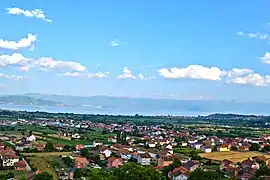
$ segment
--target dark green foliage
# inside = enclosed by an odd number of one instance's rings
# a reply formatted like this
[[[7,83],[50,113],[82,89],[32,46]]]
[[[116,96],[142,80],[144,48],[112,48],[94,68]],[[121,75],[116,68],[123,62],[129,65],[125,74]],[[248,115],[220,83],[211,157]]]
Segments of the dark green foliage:
[[[150,167],[145,167],[138,165],[134,163],[126,163],[126,164],[119,168],[113,170],[113,174],[116,180],[155,180],[165,180],[166,178],[159,172],[155,170]]]
[[[53,143],[49,142],[46,144],[45,151],[48,152],[53,152],[55,149]]]
[[[53,180],[53,176],[49,173],[47,172],[43,172],[34,176],[33,180]]]
[[[233,146],[232,145],[231,150],[236,151],[239,149],[235,146]]]
[[[223,174],[219,172],[207,171],[203,171],[203,170],[199,168],[195,170],[196,171],[191,172],[189,177],[188,180],[219,180],[224,178],[224,175]]]
[[[74,163],[72,159],[68,156],[69,157],[64,157],[62,158],[65,164],[69,167],[73,166]]]
[[[250,151],[259,151],[259,144],[257,143],[251,143]]]
[[[90,154],[88,149],[86,148],[84,148],[83,150],[82,148],[81,155],[89,159],[90,158]]]

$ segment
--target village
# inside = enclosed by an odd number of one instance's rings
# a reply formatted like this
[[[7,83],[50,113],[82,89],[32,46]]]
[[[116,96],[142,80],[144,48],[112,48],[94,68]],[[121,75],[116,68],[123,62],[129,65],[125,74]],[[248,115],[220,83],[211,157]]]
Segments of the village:
[[[66,121],[47,119],[30,121],[22,119],[15,121],[0,121],[1,125],[1,139],[0,149],[1,169],[0,174],[16,179],[24,178],[28,179],[32,179],[38,174],[45,172],[51,174],[53,179],[61,179],[66,180],[79,179],[83,177],[87,177],[87,172],[93,169],[108,170],[118,168],[126,164],[131,162],[141,166],[151,167],[162,174],[168,179],[179,180],[187,180],[195,172],[201,170],[204,172],[218,172],[225,179],[237,179],[248,180],[254,177],[261,168],[270,168],[270,154],[268,154],[270,147],[269,141],[270,135],[265,134],[255,137],[225,137],[209,136],[200,132],[199,134],[187,130],[168,127],[164,124],[156,125],[136,125],[130,122],[120,124],[116,123],[108,124],[86,121],[77,122],[72,120],[64,120]]]

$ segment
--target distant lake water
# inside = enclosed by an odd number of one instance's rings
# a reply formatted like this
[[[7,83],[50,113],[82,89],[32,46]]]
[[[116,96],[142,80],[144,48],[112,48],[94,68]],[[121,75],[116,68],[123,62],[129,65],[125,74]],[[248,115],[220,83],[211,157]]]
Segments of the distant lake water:
[[[41,111],[55,113],[66,113],[87,114],[98,114],[119,115],[133,115],[137,114],[142,115],[169,115],[190,116],[207,115],[212,113],[200,112],[192,112],[194,111],[186,112],[174,112],[166,111],[162,112],[162,111],[155,112],[154,110],[150,112],[148,111],[144,112],[144,111],[139,112],[127,111],[119,111],[115,109],[103,108],[82,107],[77,107],[47,106],[38,106],[24,105],[4,104],[0,104],[0,109],[14,110],[19,111]]]

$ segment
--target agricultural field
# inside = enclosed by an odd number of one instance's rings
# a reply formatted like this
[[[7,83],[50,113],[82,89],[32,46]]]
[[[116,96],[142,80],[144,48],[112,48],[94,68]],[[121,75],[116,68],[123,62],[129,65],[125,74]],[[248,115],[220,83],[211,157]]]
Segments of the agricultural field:
[[[41,157],[45,157],[60,156],[71,156],[72,154],[72,152],[39,152],[37,153],[21,153],[22,155],[28,157],[26,156]]]
[[[26,158],[32,168],[40,170],[42,172],[47,172],[53,175],[54,180],[57,180],[57,175],[54,170],[52,166],[44,157],[28,157]]]
[[[231,151],[227,152],[221,152],[203,153],[199,154],[201,157],[214,160],[221,161],[225,159],[232,160],[230,161],[236,162],[240,162],[248,158],[250,158],[254,156],[263,155],[268,158],[270,158],[270,155],[265,154],[258,152],[251,151],[249,152],[244,152]]]

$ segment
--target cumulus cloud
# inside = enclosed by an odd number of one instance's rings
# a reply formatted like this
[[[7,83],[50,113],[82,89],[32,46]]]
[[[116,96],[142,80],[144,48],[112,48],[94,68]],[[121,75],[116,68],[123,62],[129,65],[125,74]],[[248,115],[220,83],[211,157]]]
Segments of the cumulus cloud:
[[[8,75],[1,73],[0,74],[0,78],[10,79],[15,80],[22,80],[25,78],[22,76],[12,75]]]
[[[164,68],[158,70],[159,74],[165,78],[174,79],[184,78],[197,79],[216,80],[221,80],[222,72],[218,67],[206,67],[199,65],[189,65],[188,67],[184,68],[180,68],[174,67],[170,69]]]
[[[46,17],[45,13],[40,9],[26,10],[25,10],[15,7],[11,8],[6,8],[8,14],[17,15],[23,15],[23,16],[35,18],[44,20],[45,21],[50,23],[53,21],[51,20],[50,19]]]
[[[24,48],[31,48],[31,50],[34,46],[33,43],[37,40],[37,36],[33,34],[29,33],[28,36],[17,41],[9,41],[2,39],[0,39],[0,49],[5,49],[16,50]]]
[[[242,68],[243,69],[237,68],[233,68],[232,70],[228,71],[224,71],[222,72],[222,76],[227,76],[229,78],[241,76],[251,73],[253,73],[253,70],[252,69]]]
[[[36,59],[27,58],[22,55],[18,53],[14,53],[11,55],[0,55],[0,66],[10,66],[8,65],[18,66],[20,70],[25,71],[27,71],[32,68],[38,68],[46,70],[70,70],[75,71],[82,72],[86,71],[87,68],[81,64],[77,62],[71,61],[69,61],[55,60],[49,57],[43,57]]]
[[[94,73],[84,72],[86,73],[80,72],[67,72],[63,73],[58,73],[59,76],[67,76],[76,77],[80,77],[95,78],[101,78],[99,79],[107,77],[110,73],[108,72],[100,72]]]
[[[123,73],[117,77],[119,77],[119,79],[136,79],[136,78],[132,73],[131,69],[130,69],[127,67],[126,66],[123,70]]]
[[[232,79],[228,80],[228,83],[243,84],[247,84],[255,86],[265,86],[269,85],[270,81],[270,77],[269,75],[263,76],[257,73],[252,73],[254,74],[249,74],[245,76],[240,77],[236,77]]]
[[[177,68],[175,67],[170,69],[164,68],[158,70],[161,76],[165,78],[172,79],[184,79],[182,78],[190,79],[194,79],[215,80],[221,80],[224,82],[234,84],[243,84],[257,86],[266,86],[270,84],[270,76],[268,75],[263,76],[255,72],[251,69],[245,68],[234,68],[230,70],[222,70],[216,67],[206,67],[199,65],[189,65],[188,67],[184,68]]]
[[[262,62],[266,64],[270,64],[270,53],[268,52],[267,51],[263,57],[261,57]]]

